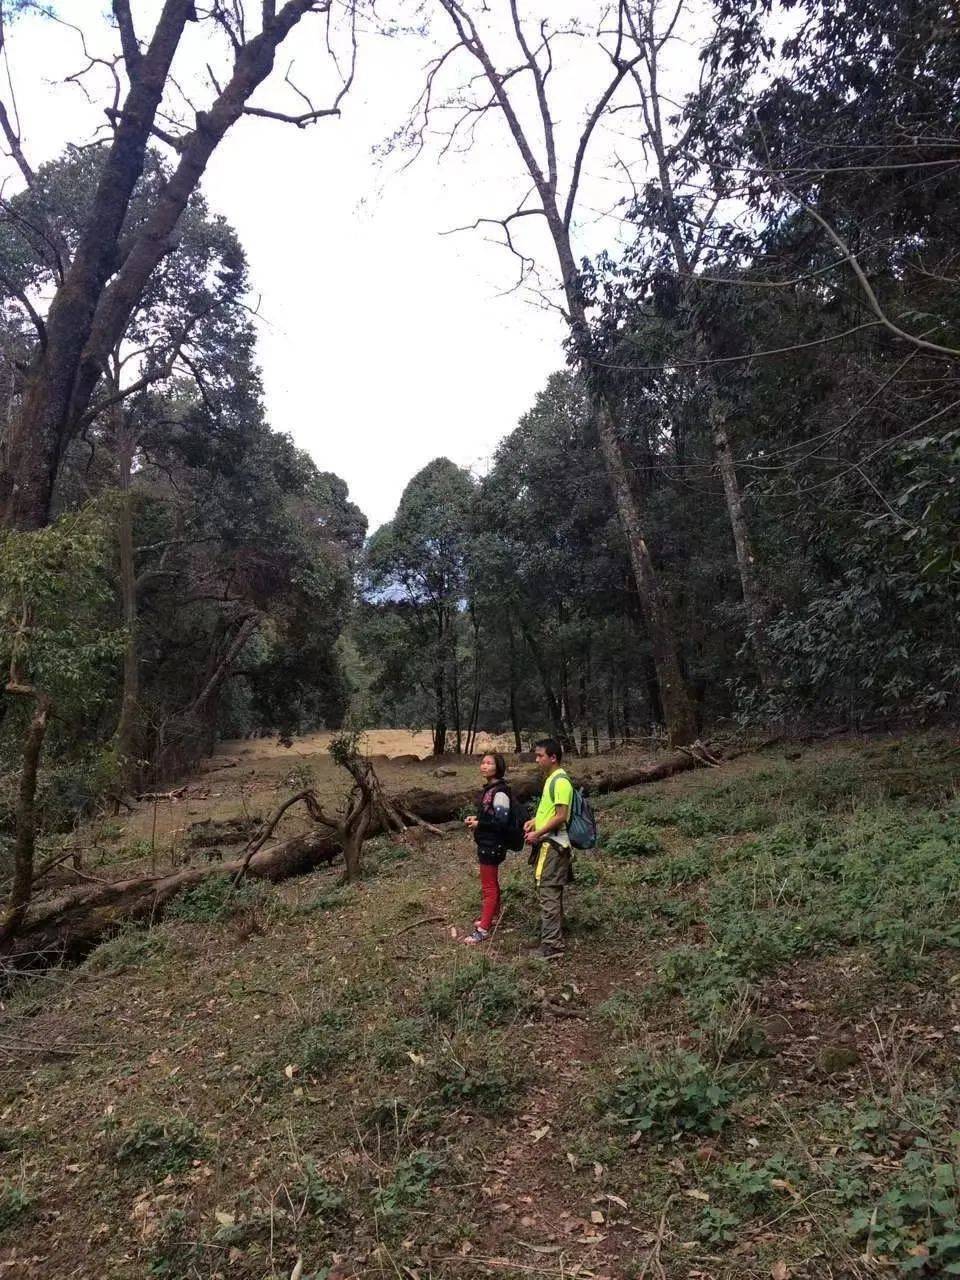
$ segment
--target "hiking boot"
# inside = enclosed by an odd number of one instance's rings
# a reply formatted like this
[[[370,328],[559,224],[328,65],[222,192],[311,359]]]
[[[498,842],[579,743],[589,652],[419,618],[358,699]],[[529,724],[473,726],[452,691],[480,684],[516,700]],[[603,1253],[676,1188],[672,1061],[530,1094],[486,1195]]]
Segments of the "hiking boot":
[[[554,961],[562,959],[564,955],[564,949],[550,944],[541,944],[537,950],[537,955],[542,959],[546,961]]]

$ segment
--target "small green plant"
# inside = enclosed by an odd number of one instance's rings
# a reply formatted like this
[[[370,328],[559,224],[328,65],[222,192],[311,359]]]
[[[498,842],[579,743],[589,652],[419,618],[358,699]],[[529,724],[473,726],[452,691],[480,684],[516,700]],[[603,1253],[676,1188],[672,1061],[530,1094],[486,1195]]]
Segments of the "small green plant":
[[[485,957],[477,957],[459,965],[452,971],[428,982],[423,995],[423,1009],[430,1015],[444,1021],[477,1020],[491,1024],[511,1022],[531,1004],[529,993],[520,983],[514,969],[504,964],[493,964]]]
[[[729,1108],[736,1095],[729,1073],[721,1069],[712,1067],[694,1054],[674,1051],[655,1059],[645,1054],[638,1054],[631,1059],[613,1086],[601,1100],[602,1107],[613,1124],[657,1137],[669,1139],[683,1133],[717,1133],[729,1122]]]
[[[314,897],[298,904],[293,913],[295,915],[308,915],[316,912],[331,911],[339,909],[349,901],[354,891],[353,886],[347,885],[338,885],[318,894]]]
[[[518,1088],[518,1074],[515,1067],[498,1045],[484,1041],[475,1046],[468,1043],[459,1043],[445,1051],[431,1066],[431,1080],[436,1096],[444,1107],[466,1107],[482,1114],[500,1114],[509,1110]]]
[[[918,1143],[906,1156],[892,1185],[872,1204],[866,1204],[852,1214],[847,1225],[851,1238],[870,1252],[891,1258],[901,1273],[928,1276],[960,1275],[960,1206],[956,1166],[926,1144]]]
[[[737,1214],[720,1206],[707,1205],[702,1211],[697,1222],[696,1232],[699,1239],[708,1244],[717,1245],[725,1244],[735,1240],[742,1225],[742,1220]]]
[[[347,1013],[341,1008],[327,1009],[302,1030],[294,1043],[292,1053],[296,1062],[307,1075],[321,1077],[333,1066],[344,1061],[350,1050],[349,1021]]]
[[[424,1202],[434,1179],[443,1167],[443,1161],[434,1153],[425,1149],[419,1149],[405,1157],[395,1168],[391,1180],[381,1185],[375,1194],[374,1200],[377,1214],[382,1219],[397,1218]]]
[[[716,852],[712,842],[701,842],[690,852],[659,858],[637,872],[641,883],[660,886],[666,888],[682,887],[702,879],[714,869],[716,860]]]
[[[32,1213],[33,1203],[30,1197],[19,1187],[4,1179],[0,1184],[0,1232],[3,1232],[23,1220]]]
[[[322,1177],[313,1161],[306,1159],[303,1166],[303,1180],[297,1197],[310,1212],[325,1219],[334,1218],[342,1214],[346,1202],[342,1191],[332,1186]]]
[[[401,1018],[389,1022],[375,1031],[370,1038],[369,1049],[377,1065],[384,1068],[396,1068],[410,1063],[409,1054],[420,1050],[428,1034],[428,1029],[424,1020],[413,1018]]]
[[[231,918],[243,908],[250,906],[263,897],[263,888],[245,880],[235,887],[228,876],[209,876],[177,897],[166,910],[167,917],[186,922],[199,923],[221,922]]]
[[[752,1216],[763,1212],[771,1205],[794,1193],[801,1181],[801,1174],[782,1156],[773,1156],[763,1161],[752,1159],[724,1164],[710,1180],[711,1189],[716,1192],[744,1216]]]
[[[623,1035],[635,1032],[643,1020],[643,1012],[635,1000],[624,992],[618,991],[597,1006],[597,1014]]]
[[[127,968],[138,967],[162,958],[169,952],[170,944],[168,937],[154,930],[130,928],[123,930],[99,945],[92,951],[85,962],[87,970],[95,973],[118,972]]]
[[[663,848],[662,841],[653,828],[645,824],[637,824],[616,832],[603,842],[603,852],[610,856],[627,859],[661,852]]]
[[[209,1144],[195,1124],[186,1118],[177,1117],[166,1121],[144,1120],[138,1122],[116,1146],[114,1157],[117,1164],[132,1166],[157,1180],[169,1174],[181,1172],[209,1154]]]

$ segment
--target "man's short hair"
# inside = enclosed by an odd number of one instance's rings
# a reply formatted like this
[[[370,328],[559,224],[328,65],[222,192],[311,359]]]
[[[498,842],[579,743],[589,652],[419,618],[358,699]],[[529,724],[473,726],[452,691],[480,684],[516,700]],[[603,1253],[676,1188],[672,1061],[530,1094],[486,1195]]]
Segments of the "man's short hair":
[[[548,737],[537,741],[534,745],[535,749],[540,747],[547,755],[552,756],[559,762],[563,756],[563,749],[561,744],[556,738]]]

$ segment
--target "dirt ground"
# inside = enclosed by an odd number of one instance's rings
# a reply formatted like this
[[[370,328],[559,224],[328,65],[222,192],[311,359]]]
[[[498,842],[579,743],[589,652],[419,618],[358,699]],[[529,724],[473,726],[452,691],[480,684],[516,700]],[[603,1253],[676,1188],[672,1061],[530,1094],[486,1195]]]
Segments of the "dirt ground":
[[[960,1018],[956,951],[907,981],[879,977],[870,957],[854,946],[788,963],[758,986],[759,1010],[777,1038],[772,1053],[742,1067],[742,1100],[724,1133],[659,1142],[609,1127],[600,1102],[638,1046],[655,1057],[696,1044],[680,998],[654,1000],[668,949],[710,946],[701,920],[711,885],[693,874],[704,845],[675,825],[722,812],[736,834],[715,833],[709,847],[719,870],[751,836],[739,817],[757,802],[788,806],[801,763],[807,788],[856,769],[865,789],[881,764],[912,787],[916,766],[859,743],[836,742],[812,752],[751,756],[612,797],[602,819],[609,834],[630,820],[630,804],[667,806],[658,859],[585,858],[570,900],[568,953],[559,969],[530,957],[537,913],[524,857],[504,865],[504,914],[483,957],[460,945],[479,901],[470,839],[457,833],[404,849],[381,840],[367,849],[367,879],[343,888],[335,866],[278,886],[255,886],[244,909],[224,916],[207,900],[149,930],[123,931],[76,969],[52,972],[13,991],[0,1004],[0,1276],[21,1280],[293,1280],[790,1280],[865,1279],[894,1272],[835,1239],[850,1211],[823,1217],[831,1197],[875,1194],[857,1181],[865,1167],[877,1186],[897,1175],[900,1148],[864,1153],[862,1131],[831,1136],[866,1100],[872,1109],[936,1097],[953,1074]],[[272,799],[289,775],[291,757],[255,743],[246,775],[200,784],[212,793],[165,806],[181,820]],[[394,785],[463,785],[476,766],[464,761],[453,778],[433,779],[433,763],[395,766]],[[732,1188],[761,1198],[758,1214],[724,1217]],[[784,1159],[758,1194],[750,1189],[758,1160]],[[936,787],[960,796],[960,759],[956,769],[940,764]],[[846,1066],[828,1073],[821,1064],[824,1046],[844,1049]],[[798,1191],[799,1175],[833,1181]],[[845,822],[858,812],[856,797],[837,810]],[[299,758],[325,768],[322,748]],[[957,748],[928,751],[933,762]]]

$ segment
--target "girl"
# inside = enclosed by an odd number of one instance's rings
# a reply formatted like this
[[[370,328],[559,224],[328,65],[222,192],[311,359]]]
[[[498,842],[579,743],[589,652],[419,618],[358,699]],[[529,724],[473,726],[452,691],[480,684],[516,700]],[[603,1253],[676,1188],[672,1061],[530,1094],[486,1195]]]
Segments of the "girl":
[[[481,915],[475,922],[474,931],[462,940],[469,945],[478,945],[487,939],[500,908],[499,866],[506,856],[506,835],[510,824],[511,806],[511,791],[504,779],[506,765],[503,756],[498,753],[487,753],[481,759],[479,768],[484,785],[478,800],[476,816],[465,818],[465,824],[473,833],[477,848],[481,887]]]

